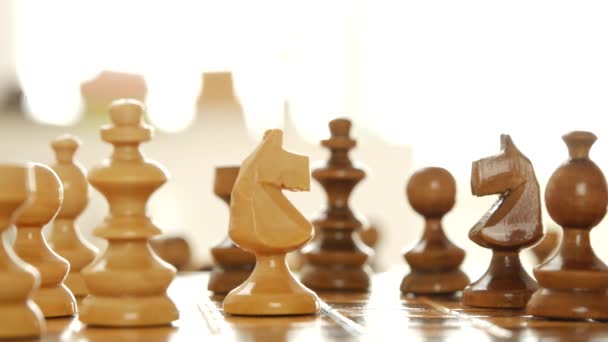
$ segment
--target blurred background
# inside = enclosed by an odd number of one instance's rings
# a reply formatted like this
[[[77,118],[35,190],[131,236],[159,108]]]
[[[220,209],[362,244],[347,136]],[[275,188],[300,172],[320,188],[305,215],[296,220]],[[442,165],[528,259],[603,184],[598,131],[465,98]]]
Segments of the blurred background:
[[[26,1],[0,0],[0,160],[54,161],[49,141],[63,132],[77,135],[84,143],[76,156],[87,169],[111,154],[110,146],[99,140],[99,126],[108,122],[107,107],[114,98],[132,97],[147,103],[146,120],[157,128],[153,141],[141,147],[147,156],[167,166],[172,179],[150,199],[149,214],[167,234],[187,237],[198,264],[210,264],[209,247],[226,234],[229,210],[212,192],[214,167],[241,163],[269,127],[285,129],[285,149],[310,156],[312,163],[328,158],[318,141],[329,136],[328,121],[337,117],[350,117],[358,144],[351,157],[365,166],[368,175],[352,194],[352,207],[380,230],[375,262],[379,271],[403,264],[402,249],[414,245],[422,231],[422,219],[409,207],[403,191],[410,174],[423,166],[444,166],[458,179],[457,205],[443,222],[448,236],[467,251],[465,265],[473,280],[487,267],[489,252],[468,240],[467,231],[487,211],[495,197],[474,198],[469,192],[470,162],[499,152],[499,134],[508,133],[534,164],[541,187],[568,154],[560,135],[572,130],[590,130],[600,137],[590,155],[603,170],[608,170],[608,127],[604,124],[608,106],[608,3],[601,1],[409,1],[179,1]],[[78,222],[82,231],[92,243],[102,247],[103,241],[90,234],[108,211],[102,195],[92,190],[90,206]],[[286,193],[305,216],[313,218],[325,203],[325,194],[316,182],[309,193]],[[608,250],[601,248],[608,239],[608,228],[604,222],[591,236],[598,255],[608,261]],[[555,226],[545,212],[545,227]],[[528,269],[534,260],[523,255]]]

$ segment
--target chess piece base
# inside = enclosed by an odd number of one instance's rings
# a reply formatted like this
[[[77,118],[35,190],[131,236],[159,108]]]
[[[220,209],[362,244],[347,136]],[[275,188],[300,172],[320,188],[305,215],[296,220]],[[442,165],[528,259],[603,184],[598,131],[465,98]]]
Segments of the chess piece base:
[[[519,251],[500,251],[494,250],[491,262],[487,271],[480,279],[466,287],[463,291],[462,304],[469,306],[495,308],[525,308],[528,301],[532,294],[538,287],[537,283],[528,275],[522,266],[518,255]]]
[[[20,303],[9,305],[4,305],[0,306],[0,329],[0,339],[19,338],[35,337],[40,336],[45,329],[45,324],[41,311],[30,301],[27,303]]]
[[[539,317],[562,319],[585,320],[585,319],[608,320],[608,290],[602,289],[595,290],[581,289],[557,290],[554,289],[540,288],[531,297],[527,307],[527,313]]]
[[[525,289],[513,290],[498,290],[494,289],[488,290],[473,289],[466,287],[463,292],[462,303],[467,306],[478,307],[510,309],[508,308],[517,309],[525,308],[528,301],[534,291]]]
[[[81,271],[90,294],[81,302],[79,318],[84,323],[94,325],[123,327],[163,325],[177,319],[179,315],[176,306],[167,295],[166,291],[175,275],[175,269],[155,255],[149,244],[147,239],[129,240],[122,240],[108,239],[109,243],[108,247],[101,257]]]
[[[240,268],[225,268],[220,266],[216,266],[211,270],[208,286],[208,290],[209,290],[217,294],[227,294],[241,284],[250,276],[252,269],[248,267]]]
[[[372,272],[370,266],[366,264],[354,266],[344,265],[343,264],[323,266],[311,264],[305,264],[300,271],[300,279],[305,286],[318,290],[361,291],[368,291]]]
[[[256,266],[248,279],[242,284],[229,293],[223,301],[223,311],[228,314],[239,315],[266,316],[279,315],[293,315],[314,314],[318,312],[320,307],[318,298],[315,293],[306,288],[293,277],[286,263],[285,255],[271,255],[257,256]]]
[[[75,297],[83,297],[87,295],[88,291],[85,284],[84,279],[79,272],[69,272],[63,283],[68,287]]]
[[[84,324],[99,326],[122,327],[133,327],[148,326],[167,325],[179,318],[179,314],[176,306],[167,295],[156,296],[128,297],[106,297],[90,295],[83,299],[80,309],[79,318]]]
[[[405,276],[402,281],[400,289],[403,293],[426,294],[448,294],[463,290],[470,282],[468,276],[462,271],[458,269],[453,271],[441,272],[427,272],[413,271]]]
[[[55,317],[74,316],[77,312],[77,306],[75,298],[65,285],[61,285],[53,288],[40,288],[33,297],[34,302],[36,303],[46,318]]]

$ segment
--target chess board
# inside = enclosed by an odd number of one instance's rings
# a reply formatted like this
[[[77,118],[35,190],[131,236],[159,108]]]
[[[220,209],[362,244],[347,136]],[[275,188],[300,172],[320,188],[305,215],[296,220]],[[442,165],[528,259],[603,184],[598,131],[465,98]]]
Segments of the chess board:
[[[468,308],[461,306],[458,297],[417,297],[400,295],[398,284],[402,275],[395,272],[374,275],[372,290],[367,293],[350,293],[346,292],[318,293],[323,302],[321,313],[311,316],[271,317],[244,317],[224,315],[221,309],[222,297],[213,295],[206,291],[208,276],[206,272],[180,273],[169,289],[169,293],[179,307],[181,318],[171,326],[131,329],[100,328],[83,326],[76,318],[47,319],[47,330],[41,341],[207,341],[211,340],[242,341],[344,341],[391,340],[472,341],[534,341],[544,339],[551,341],[595,341],[608,340],[608,323],[588,321],[578,322],[540,319],[527,316],[523,310],[503,310]]]

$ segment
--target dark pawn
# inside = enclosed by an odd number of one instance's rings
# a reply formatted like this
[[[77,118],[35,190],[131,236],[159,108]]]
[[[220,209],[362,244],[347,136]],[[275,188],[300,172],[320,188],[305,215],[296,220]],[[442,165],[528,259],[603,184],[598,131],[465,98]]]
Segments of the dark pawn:
[[[545,191],[545,200],[548,212],[555,222],[563,228],[562,240],[558,252],[533,270],[541,288],[535,292],[527,306],[527,312],[535,316],[564,319],[589,319],[608,320],[608,267],[597,257],[592,248],[589,236],[590,230],[600,222],[606,213],[608,202],[608,190],[606,180],[601,170],[589,157],[589,150],[597,138],[591,132],[572,132],[562,136],[569,149],[569,159],[556,170],[550,178]]]
[[[401,291],[405,293],[424,294],[447,294],[462,290],[469,282],[469,278],[459,268],[465,257],[465,251],[453,244],[445,235],[441,221],[444,215],[452,209],[455,203],[456,189],[456,184],[452,175],[446,169],[435,167],[418,170],[410,179],[406,188],[406,193],[410,204],[414,210],[425,218],[425,226],[423,235],[419,242],[409,251],[405,254],[405,258],[412,271],[404,277],[401,286]]]

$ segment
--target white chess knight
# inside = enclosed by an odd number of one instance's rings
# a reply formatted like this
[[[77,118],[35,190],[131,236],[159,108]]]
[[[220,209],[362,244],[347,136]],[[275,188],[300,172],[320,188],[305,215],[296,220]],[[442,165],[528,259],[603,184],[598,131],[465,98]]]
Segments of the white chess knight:
[[[285,151],[282,147],[282,130],[268,130],[261,143],[242,164],[231,194],[230,220],[229,237],[240,247],[256,255],[256,266],[248,279],[228,294],[223,303],[224,313],[240,315],[280,315],[313,314],[319,311],[319,301],[316,295],[297,281],[291,273],[286,262],[286,254],[301,247],[313,238],[314,230],[311,224],[289,201],[282,193],[282,189],[308,191],[310,187],[310,175],[307,157]]]

